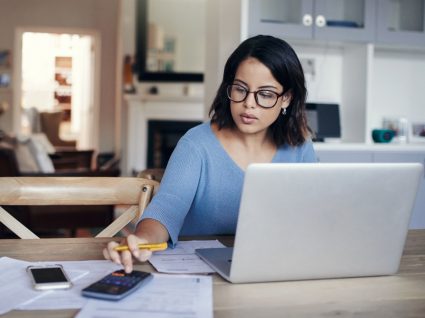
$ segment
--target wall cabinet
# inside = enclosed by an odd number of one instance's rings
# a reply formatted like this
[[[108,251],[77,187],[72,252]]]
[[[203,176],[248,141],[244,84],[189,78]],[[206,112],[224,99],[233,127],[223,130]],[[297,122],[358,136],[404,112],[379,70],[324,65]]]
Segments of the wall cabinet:
[[[376,42],[381,43],[425,46],[425,0],[377,0],[377,21]]]
[[[270,34],[278,37],[306,39],[369,42],[373,40],[373,36],[375,12],[375,5],[374,0],[360,0],[356,1],[344,0],[304,0],[300,1],[296,0],[269,0],[265,1],[259,0],[251,0],[249,6],[249,29],[248,31],[250,35],[263,34]]]
[[[419,46],[425,46],[425,26],[424,22],[425,12],[424,0],[359,0],[355,1],[349,0],[251,0],[249,4],[249,35],[264,34],[270,34],[278,37],[332,41],[404,44]]]
[[[319,162],[323,163],[336,162],[348,163],[353,162],[399,163],[412,162],[417,162],[423,164],[425,168],[425,148],[407,146],[399,148],[390,145],[381,147],[380,145],[374,146],[355,145],[347,146],[347,145],[340,147],[337,145],[332,146],[328,145],[315,145],[316,154]],[[425,229],[425,175],[424,175],[417,194],[415,205],[413,210],[410,224],[410,228],[415,229]]]

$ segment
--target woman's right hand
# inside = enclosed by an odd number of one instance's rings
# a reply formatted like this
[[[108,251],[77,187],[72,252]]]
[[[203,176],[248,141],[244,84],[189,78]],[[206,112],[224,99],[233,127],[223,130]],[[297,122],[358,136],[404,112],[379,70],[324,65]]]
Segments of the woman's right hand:
[[[105,258],[114,262],[119,265],[123,265],[125,272],[128,273],[132,272],[133,268],[133,258],[139,261],[144,262],[148,260],[151,257],[152,253],[151,251],[145,249],[141,250],[138,248],[138,244],[145,244],[149,243],[147,239],[131,234],[120,243],[112,241],[108,243],[106,248],[103,249],[103,254]],[[120,245],[127,245],[130,249],[120,252],[116,251],[115,248]]]

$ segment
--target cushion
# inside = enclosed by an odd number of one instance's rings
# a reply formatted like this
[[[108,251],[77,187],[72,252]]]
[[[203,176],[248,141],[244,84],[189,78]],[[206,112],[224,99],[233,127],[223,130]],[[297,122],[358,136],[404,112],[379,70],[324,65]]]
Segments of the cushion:
[[[25,141],[20,141],[16,144],[15,148],[15,152],[16,158],[18,163],[19,171],[23,173],[31,173],[40,172],[39,166],[38,165],[30,149],[29,143],[29,139]]]
[[[40,144],[40,146],[44,148],[45,151],[49,154],[54,154],[56,150],[55,149],[55,148],[44,133],[35,133],[31,135],[31,139],[33,139],[33,141],[39,144]]]
[[[29,140],[29,149],[34,158],[37,163],[38,167],[40,170],[40,172],[47,173],[52,173],[55,171],[53,163],[45,147],[42,142],[36,138],[30,135]]]

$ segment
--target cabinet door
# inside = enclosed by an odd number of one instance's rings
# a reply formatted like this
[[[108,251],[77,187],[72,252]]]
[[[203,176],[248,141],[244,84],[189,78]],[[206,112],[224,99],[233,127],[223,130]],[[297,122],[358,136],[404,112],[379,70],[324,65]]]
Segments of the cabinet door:
[[[284,39],[288,38],[311,39],[313,34],[313,0],[249,0],[249,9],[248,31],[250,36],[262,34],[272,35]]]
[[[337,40],[363,42],[374,42],[376,0],[315,0],[315,26],[313,35],[316,39],[325,40]]]
[[[410,228],[415,229],[425,229],[425,175],[424,175],[418,191],[414,208],[411,217]],[[425,153],[404,153],[382,152],[376,153],[374,155],[374,162],[417,162],[422,163],[425,167]]]
[[[425,46],[425,0],[378,0],[377,19],[377,42],[384,43],[395,43],[412,45],[417,46]]]

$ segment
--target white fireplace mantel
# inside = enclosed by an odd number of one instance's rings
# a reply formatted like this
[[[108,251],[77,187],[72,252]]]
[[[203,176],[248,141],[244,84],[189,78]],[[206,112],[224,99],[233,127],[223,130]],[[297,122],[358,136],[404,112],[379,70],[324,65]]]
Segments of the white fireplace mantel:
[[[146,169],[148,140],[148,120],[159,120],[204,121],[204,109],[202,97],[168,96],[139,96],[135,95],[126,97],[126,102],[128,106],[127,151],[127,174],[130,175],[134,171],[140,171]]]

